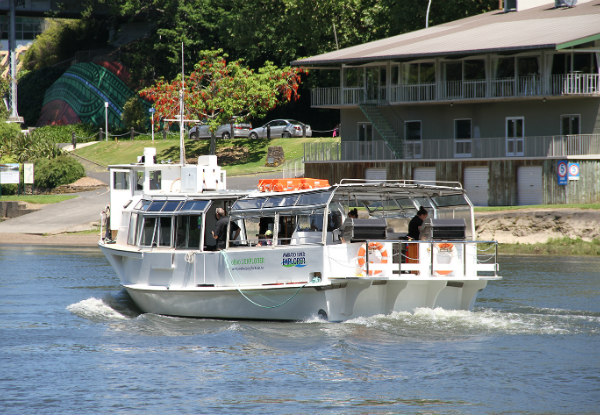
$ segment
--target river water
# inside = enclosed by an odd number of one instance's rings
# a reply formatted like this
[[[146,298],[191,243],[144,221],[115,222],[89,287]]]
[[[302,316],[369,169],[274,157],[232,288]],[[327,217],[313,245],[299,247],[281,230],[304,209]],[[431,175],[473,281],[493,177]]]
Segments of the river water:
[[[188,319],[138,313],[120,286],[116,276],[97,248],[27,247],[0,245],[0,414],[10,414],[500,414],[600,414],[600,258],[502,257],[501,264],[502,281],[490,282],[470,312],[425,309],[340,323],[313,321],[290,323]]]

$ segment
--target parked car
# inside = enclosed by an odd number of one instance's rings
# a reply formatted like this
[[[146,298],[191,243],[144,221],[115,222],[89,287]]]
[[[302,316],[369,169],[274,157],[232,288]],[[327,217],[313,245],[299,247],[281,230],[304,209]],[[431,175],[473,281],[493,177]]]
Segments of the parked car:
[[[199,124],[189,129],[188,135],[190,139],[209,139],[211,136],[208,124]],[[234,137],[237,138],[242,137],[247,138],[252,127],[251,123],[233,123],[233,129]],[[227,139],[231,138],[231,124],[224,124],[219,126],[215,132],[215,136],[219,138]]]
[[[312,131],[310,126],[295,120],[289,119],[275,119],[258,128],[252,129],[249,133],[248,137],[252,139],[261,138],[267,138],[267,129],[270,129],[270,138],[312,136]]]

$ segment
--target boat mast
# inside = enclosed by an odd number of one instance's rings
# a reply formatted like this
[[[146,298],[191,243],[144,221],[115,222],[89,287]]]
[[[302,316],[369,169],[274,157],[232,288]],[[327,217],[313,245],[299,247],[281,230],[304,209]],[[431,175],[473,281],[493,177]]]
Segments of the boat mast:
[[[185,156],[184,133],[184,59],[183,50],[184,46],[182,41],[181,46],[181,57],[182,61],[181,74],[180,104],[180,112],[179,116],[180,128],[180,163],[182,166],[185,165]]]

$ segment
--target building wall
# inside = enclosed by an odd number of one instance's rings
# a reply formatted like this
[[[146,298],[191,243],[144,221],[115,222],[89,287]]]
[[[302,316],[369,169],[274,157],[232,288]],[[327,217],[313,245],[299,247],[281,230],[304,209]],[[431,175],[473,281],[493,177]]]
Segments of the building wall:
[[[488,202],[490,206],[503,206],[518,205],[518,172],[520,167],[533,166],[542,166],[542,180],[543,204],[590,203],[600,203],[600,159],[570,159],[569,162],[578,162],[580,167],[580,179],[576,181],[570,180],[567,185],[558,185],[557,174],[557,159],[538,160],[513,159],[513,160],[476,161],[465,160],[429,162],[410,161],[378,162],[323,162],[305,163],[305,176],[329,180],[330,183],[336,183],[345,178],[364,179],[366,169],[386,169],[387,180],[412,180],[414,169],[418,167],[436,167],[436,179],[440,181],[453,181],[464,182],[464,167],[476,167],[487,166],[489,174],[489,195]]]
[[[580,114],[580,134],[600,133],[600,99],[592,97],[583,98],[568,98],[541,100],[505,101],[478,103],[410,105],[381,107],[382,112],[402,138],[404,134],[404,122],[411,120],[422,120],[422,139],[441,139],[454,137],[454,120],[465,118],[472,120],[473,137],[489,138],[505,136],[505,117],[524,117],[525,136],[548,136],[561,134],[561,115]],[[358,107],[340,110],[342,140],[357,141],[357,123],[369,121]]]

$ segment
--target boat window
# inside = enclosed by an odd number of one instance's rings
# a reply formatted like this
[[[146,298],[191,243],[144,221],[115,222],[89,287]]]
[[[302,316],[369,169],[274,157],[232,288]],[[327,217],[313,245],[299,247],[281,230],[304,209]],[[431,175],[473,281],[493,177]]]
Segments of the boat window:
[[[160,212],[165,204],[165,201],[163,200],[156,200],[151,203],[147,210],[149,212]]]
[[[113,189],[118,190],[124,190],[129,189],[129,172],[118,171],[114,171],[113,174]]]
[[[302,232],[307,231],[321,231],[323,228],[323,209],[316,209],[309,213],[305,214],[297,215],[297,230]]]
[[[182,202],[183,201],[177,200],[167,200],[162,210],[162,212],[172,212],[176,211],[179,206]]]
[[[292,215],[289,216],[281,215],[279,217],[279,223],[277,243],[279,245],[290,245],[293,233],[296,227],[296,216]]]
[[[141,191],[143,190],[144,178],[144,172],[142,171],[137,171],[136,174],[137,178],[136,183],[136,189],[137,191]]]
[[[199,249],[200,243],[200,238],[202,227],[202,215],[183,215],[181,216],[176,216],[176,222],[175,245],[176,249]]]
[[[152,246],[155,239],[156,217],[143,217],[141,234],[140,243],[141,246]]]
[[[278,195],[276,196],[270,196],[263,205],[262,208],[281,207],[285,207],[294,206],[298,199],[298,195]]]
[[[204,200],[189,200],[184,202],[180,209],[181,214],[182,213],[195,212],[204,212],[209,202],[210,201]]]
[[[332,192],[319,192],[317,193],[307,193],[299,195],[297,205],[310,206],[319,205],[323,205],[328,202]]]
[[[172,217],[163,217],[165,216],[159,218],[159,231],[158,246],[168,247],[172,246],[171,239]]]
[[[151,191],[152,190],[160,190],[161,188],[161,180],[162,172],[159,170],[149,171],[150,183],[149,183]]]
[[[137,227],[138,214],[136,213],[132,213],[130,217],[128,232],[128,238],[127,243],[130,245],[135,245],[136,243]]]
[[[439,207],[452,206],[469,205],[462,194],[456,194],[454,195],[449,195],[434,197],[432,198],[434,203]]]
[[[260,209],[266,201],[267,197],[262,197],[258,198],[241,199],[237,200],[232,207],[232,211],[240,210],[253,209]]]
[[[432,207],[430,199],[425,197],[416,197],[418,198],[414,198],[414,202],[416,203],[418,207],[422,207],[421,206],[425,208]]]
[[[141,199],[136,205],[134,209],[142,211],[146,211],[152,202],[153,201],[149,200]]]

